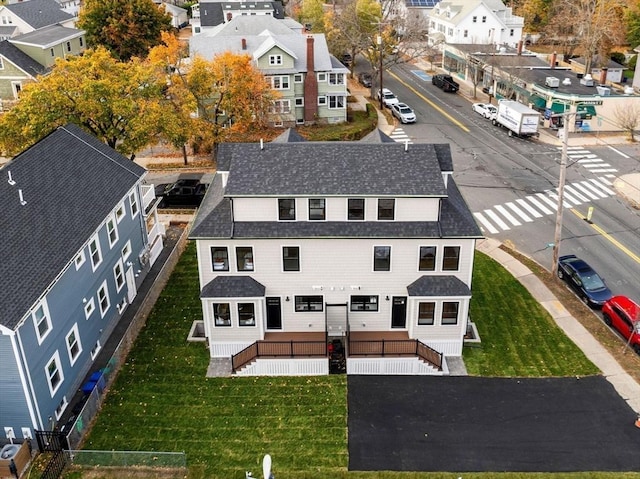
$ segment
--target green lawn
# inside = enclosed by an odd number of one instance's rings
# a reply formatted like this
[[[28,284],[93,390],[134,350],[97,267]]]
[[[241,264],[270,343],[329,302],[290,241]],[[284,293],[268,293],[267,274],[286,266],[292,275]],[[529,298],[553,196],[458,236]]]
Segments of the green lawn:
[[[246,469],[261,479],[261,460],[265,453],[272,454],[274,475],[279,479],[322,479],[326,478],[381,479],[502,478],[506,479],[567,478],[640,478],[640,474],[533,474],[511,473],[498,474],[412,473],[378,472],[362,473],[348,472],[346,376],[208,379],[204,377],[209,356],[203,344],[185,341],[193,320],[201,318],[194,243],[186,250],[115,383],[85,445],[85,449],[112,450],[186,451],[190,478],[242,479]],[[472,319],[477,323],[482,339],[482,347],[465,349],[465,360],[471,374],[510,376],[586,375],[596,373],[596,369],[552,322],[546,313],[506,271],[484,255],[477,253],[473,285]]]

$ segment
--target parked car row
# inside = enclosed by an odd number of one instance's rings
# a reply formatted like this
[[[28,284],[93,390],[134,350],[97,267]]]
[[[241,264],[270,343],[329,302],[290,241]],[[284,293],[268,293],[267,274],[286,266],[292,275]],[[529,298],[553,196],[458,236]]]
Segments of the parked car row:
[[[414,123],[416,120],[416,115],[412,108],[405,103],[401,102],[392,91],[384,87],[381,91],[377,89],[376,97],[379,101],[382,97],[382,103],[391,110],[392,114],[403,124],[410,123]]]
[[[588,263],[574,255],[560,256],[558,263],[558,277],[564,280],[585,303],[593,308],[602,308],[603,321],[623,336],[629,346],[640,355],[640,306],[628,297],[624,296],[614,296],[604,281]]]
[[[473,103],[472,106],[473,111],[479,114],[485,118],[489,120],[495,119],[497,115],[498,111],[497,107],[491,104],[481,103]]]

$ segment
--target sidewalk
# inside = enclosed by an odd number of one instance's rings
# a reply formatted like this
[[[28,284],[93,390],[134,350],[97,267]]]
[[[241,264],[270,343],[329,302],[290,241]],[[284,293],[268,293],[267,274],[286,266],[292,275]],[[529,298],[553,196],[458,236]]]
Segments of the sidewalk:
[[[640,414],[640,386],[619,364],[609,353],[563,306],[542,281],[525,266],[500,248],[500,242],[493,239],[485,239],[478,242],[477,250],[487,255],[498,262],[514,276],[550,314],[556,323],[565,333],[602,372],[603,376],[610,382],[618,393],[636,413]]]

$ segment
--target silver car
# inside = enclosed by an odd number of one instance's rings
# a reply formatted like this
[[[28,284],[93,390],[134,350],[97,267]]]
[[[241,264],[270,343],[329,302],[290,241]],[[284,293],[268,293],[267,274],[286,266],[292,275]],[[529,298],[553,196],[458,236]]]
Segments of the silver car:
[[[407,104],[403,103],[397,103],[392,105],[391,106],[392,114],[399,119],[401,123],[414,123],[416,120],[416,116],[414,112]]]

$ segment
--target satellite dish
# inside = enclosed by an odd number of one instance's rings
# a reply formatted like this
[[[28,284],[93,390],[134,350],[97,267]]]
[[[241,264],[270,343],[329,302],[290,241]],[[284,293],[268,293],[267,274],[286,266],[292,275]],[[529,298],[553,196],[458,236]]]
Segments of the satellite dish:
[[[271,479],[272,475],[271,474],[271,468],[272,460],[270,455],[266,454],[263,459],[263,478],[266,479]]]

